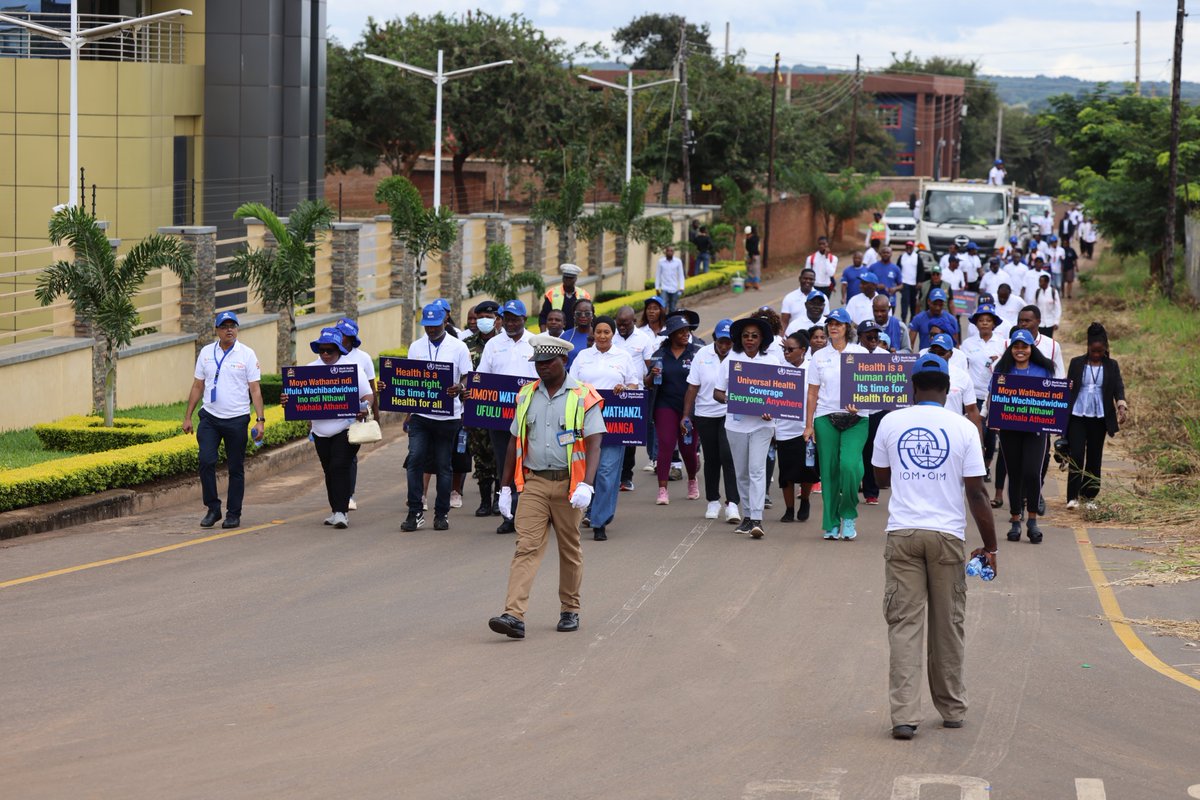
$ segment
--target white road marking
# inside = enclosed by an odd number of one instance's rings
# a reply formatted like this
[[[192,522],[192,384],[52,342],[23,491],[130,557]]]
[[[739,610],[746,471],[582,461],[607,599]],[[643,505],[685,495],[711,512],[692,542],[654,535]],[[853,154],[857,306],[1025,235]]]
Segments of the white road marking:
[[[840,778],[848,771],[834,768],[825,770],[827,777],[823,779],[803,781],[797,780],[778,780],[756,781],[747,784],[741,800],[760,800],[774,794],[787,794],[796,795],[807,794],[810,800],[840,800]]]
[[[893,785],[892,800],[919,800],[922,786],[931,785],[952,786],[960,789],[959,800],[987,800],[991,784],[979,778],[967,776],[936,774],[924,774],[920,775],[903,775],[896,778]]]
[[[1077,800],[1106,800],[1106,794],[1103,781],[1098,779],[1080,778],[1076,778],[1075,783]]]

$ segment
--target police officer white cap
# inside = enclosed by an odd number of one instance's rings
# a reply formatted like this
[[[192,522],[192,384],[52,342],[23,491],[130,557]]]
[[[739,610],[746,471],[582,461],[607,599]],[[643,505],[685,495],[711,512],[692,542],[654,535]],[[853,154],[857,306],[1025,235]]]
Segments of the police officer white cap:
[[[560,265],[560,273],[564,275],[570,275],[577,276],[582,273],[582,269],[578,265],[571,263],[564,263]]]
[[[533,354],[528,361],[543,361],[566,356],[572,351],[572,343],[547,333],[542,333],[534,336],[529,340],[533,350]]]

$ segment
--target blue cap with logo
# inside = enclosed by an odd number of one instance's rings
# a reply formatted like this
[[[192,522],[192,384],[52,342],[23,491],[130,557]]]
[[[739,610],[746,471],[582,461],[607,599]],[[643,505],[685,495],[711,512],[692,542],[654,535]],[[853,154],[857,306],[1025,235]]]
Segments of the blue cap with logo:
[[[824,302],[827,298],[825,294],[819,290],[813,288],[806,296],[806,302],[812,301],[819,298]]]
[[[662,296],[658,295],[654,295],[649,298],[645,301],[645,304],[653,303],[657,303],[661,308],[665,309],[667,306],[666,300]]]
[[[1051,243],[1055,243],[1058,241],[1058,237],[1056,235],[1052,234],[1048,237],[1048,242]]]
[[[944,290],[939,288],[935,288],[930,292],[929,299],[931,302],[936,301],[947,301],[947,296]]]
[[[352,339],[356,348],[361,346],[361,341],[359,337],[359,328],[356,322],[348,318],[340,319],[334,328],[344,336]]]
[[[852,320],[845,308],[834,309],[826,318],[826,322],[837,322],[848,325],[852,324]]]
[[[441,308],[448,314],[451,312],[452,308],[450,303],[448,299],[442,298],[438,298],[434,300],[434,304],[438,305]]]
[[[1016,244],[1019,242],[1019,238],[1016,236],[1011,236],[1009,240],[1010,244]]]
[[[236,326],[241,327],[237,316],[233,311],[224,311],[216,315],[214,327],[219,327],[226,322],[231,322]]]
[[[875,273],[868,271],[860,275],[860,283],[870,283],[875,284],[879,283],[879,278]]]
[[[970,251],[977,250],[978,248],[977,244],[971,240],[967,245],[967,250]]]
[[[1010,337],[1010,345],[1020,342],[1030,346],[1035,346],[1035,341],[1033,335],[1027,330],[1022,328],[1013,331]]]
[[[995,306],[987,303],[981,303],[973,314],[968,318],[972,323],[976,323],[981,316],[992,316],[994,323],[997,327],[1002,323],[1002,319],[995,310]]]
[[[522,301],[513,299],[505,302],[501,308],[501,314],[509,314],[522,317],[527,316],[526,307]]]
[[[324,328],[317,339],[310,343],[310,347],[313,353],[318,353],[321,345],[331,345],[336,347],[343,355],[349,352],[343,343],[342,333],[335,328]]]
[[[421,321],[422,326],[436,326],[442,324],[446,318],[446,313],[436,301],[423,307]]]
[[[714,331],[714,339],[731,338],[731,332],[732,320],[727,318],[719,321],[716,325]]]
[[[948,375],[949,373],[947,362],[942,358],[932,353],[928,353],[919,357],[915,363],[913,369],[913,374],[928,373],[934,372]]]
[[[944,333],[940,333],[933,336],[930,341],[930,346],[936,346],[948,351],[952,351],[954,348],[954,343],[953,338],[948,334]]]

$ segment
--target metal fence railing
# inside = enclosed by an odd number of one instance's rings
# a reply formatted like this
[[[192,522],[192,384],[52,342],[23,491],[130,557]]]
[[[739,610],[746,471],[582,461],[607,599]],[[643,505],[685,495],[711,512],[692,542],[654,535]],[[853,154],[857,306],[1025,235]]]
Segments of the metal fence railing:
[[[184,24],[177,21],[156,20],[131,27],[112,36],[90,43],[80,51],[80,59],[91,61],[145,62],[180,64],[184,62]],[[70,57],[67,48],[52,39],[32,34],[26,29],[10,24],[0,23],[0,56],[23,58],[56,59]],[[65,13],[50,13],[15,11],[5,11],[5,15],[65,31],[70,31],[70,15]],[[89,14],[79,14],[81,30],[134,19],[126,16]]]

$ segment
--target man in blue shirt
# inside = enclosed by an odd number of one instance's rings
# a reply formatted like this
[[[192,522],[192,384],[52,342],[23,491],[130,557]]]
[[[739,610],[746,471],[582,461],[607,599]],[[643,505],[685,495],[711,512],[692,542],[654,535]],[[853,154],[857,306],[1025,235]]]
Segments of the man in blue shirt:
[[[947,296],[944,290],[937,288],[930,292],[927,309],[914,317],[910,324],[910,349],[915,352],[928,347],[931,338],[930,327],[935,325],[943,332],[950,334],[957,343],[960,339],[959,329],[956,319],[945,310]]]
[[[860,292],[860,276],[869,269],[863,266],[863,255],[862,251],[856,251],[852,257],[853,264],[845,268],[841,279],[842,289],[842,304],[844,305],[854,296]]]
[[[880,252],[880,260],[873,265],[871,270],[879,279],[878,290],[888,298],[890,306],[894,309],[896,305],[896,299],[902,285],[902,274],[900,268],[892,262],[892,249],[885,245]]]

